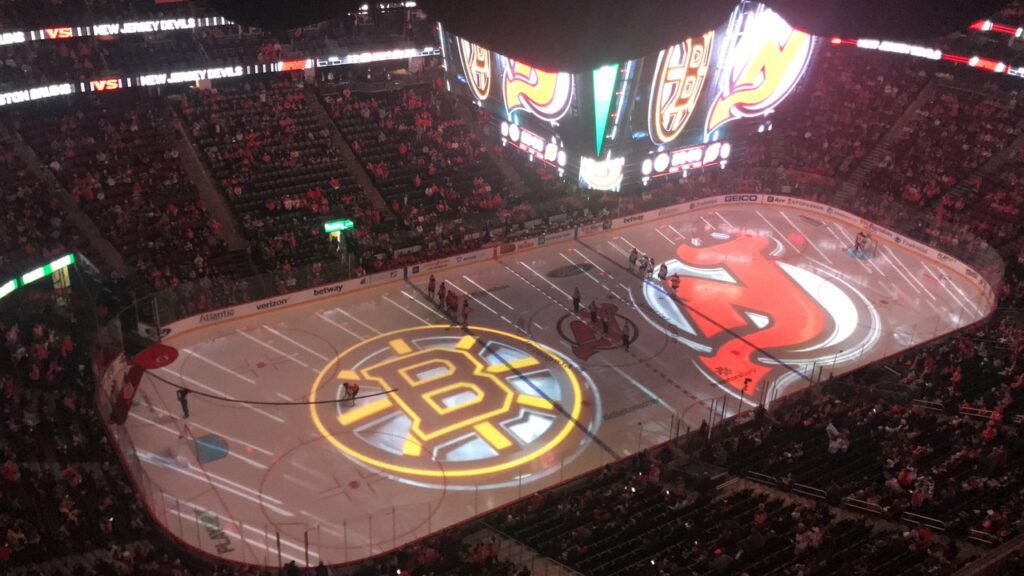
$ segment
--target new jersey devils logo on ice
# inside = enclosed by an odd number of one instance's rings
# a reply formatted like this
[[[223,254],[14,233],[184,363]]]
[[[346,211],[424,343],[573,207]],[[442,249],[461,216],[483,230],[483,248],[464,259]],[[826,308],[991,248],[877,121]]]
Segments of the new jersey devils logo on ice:
[[[618,306],[606,302],[596,306],[596,310],[591,321],[590,307],[582,309],[579,314],[567,314],[558,321],[557,330],[562,338],[573,344],[573,353],[582,360],[587,360],[599,351],[619,349],[622,345],[624,330],[630,344],[638,338],[638,328],[632,320],[618,313]]]
[[[698,240],[676,247],[677,260],[666,262],[670,278],[665,282],[645,286],[645,299],[658,315],[672,326],[672,336],[698,352],[697,366],[710,378],[735,393],[755,398],[772,376],[797,371],[810,374],[815,366],[838,355],[844,348],[848,352],[870,345],[867,340],[851,343],[857,336],[858,319],[871,312],[866,301],[840,278],[828,278],[780,259],[782,247],[774,238],[748,234],[729,236],[716,232],[708,245]],[[671,288],[672,274],[679,276],[679,286],[674,292]]]

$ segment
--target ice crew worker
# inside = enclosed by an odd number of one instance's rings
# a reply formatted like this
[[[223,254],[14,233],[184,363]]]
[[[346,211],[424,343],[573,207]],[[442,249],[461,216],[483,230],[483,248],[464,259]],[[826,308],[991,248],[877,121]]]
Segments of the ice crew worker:
[[[461,311],[462,319],[462,325],[468,325],[468,318],[471,311],[468,298],[464,299]]]
[[[190,390],[183,388],[179,388],[176,393],[177,398],[180,404],[183,418],[188,419],[190,414],[189,413],[188,397]]]
[[[629,351],[630,341],[630,333],[629,329],[628,324],[624,324],[622,328],[621,333],[621,341],[623,346],[627,352]]]
[[[351,406],[355,404],[355,399],[360,389],[359,385],[356,383],[350,383],[346,382],[343,383],[344,395],[342,400],[347,403]]]
[[[674,273],[671,277],[670,281],[673,294],[677,293],[680,283],[680,279],[677,273]]]
[[[638,258],[638,250],[634,247],[629,256],[630,270],[631,272],[634,271]]]
[[[573,309],[575,314],[578,314],[580,310],[581,295],[579,290],[577,286],[574,290],[572,297]]]
[[[438,291],[438,302],[440,307],[444,308],[446,301],[446,295],[447,289],[444,281],[441,281]]]
[[[431,301],[433,301],[435,295],[436,285],[436,279],[432,273],[428,282],[428,294]]]
[[[658,276],[661,281],[665,281],[667,277],[668,270],[666,264],[662,263],[659,268]]]

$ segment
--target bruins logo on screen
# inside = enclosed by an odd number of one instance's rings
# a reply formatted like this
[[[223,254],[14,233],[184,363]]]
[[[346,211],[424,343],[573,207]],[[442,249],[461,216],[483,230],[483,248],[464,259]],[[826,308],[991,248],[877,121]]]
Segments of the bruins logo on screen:
[[[485,100],[489,97],[492,83],[492,72],[491,51],[461,38],[457,41],[461,61],[468,84],[474,96],[479,100]]]
[[[714,32],[710,31],[697,39],[687,39],[685,43],[674,45],[659,53],[651,93],[648,118],[650,137],[655,144],[666,144],[678,137],[686,127],[695,109],[707,77],[714,43]]]
[[[314,423],[326,439],[347,456],[379,472],[416,483],[451,488],[509,483],[521,475],[528,478],[575,454],[596,426],[596,399],[586,380],[563,358],[545,347],[510,333],[472,326],[468,332],[446,326],[429,326],[388,333],[360,343],[342,352],[320,371],[311,391],[311,401],[339,400],[310,406]],[[344,400],[346,382],[359,384],[361,390],[355,401]]]

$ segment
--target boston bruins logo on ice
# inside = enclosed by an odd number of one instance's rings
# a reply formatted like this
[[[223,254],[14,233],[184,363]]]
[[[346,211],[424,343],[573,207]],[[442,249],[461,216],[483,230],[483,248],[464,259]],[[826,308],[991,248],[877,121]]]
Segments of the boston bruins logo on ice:
[[[584,447],[586,432],[596,432],[597,398],[587,380],[563,357],[543,346],[510,333],[473,326],[467,332],[447,326],[429,326],[391,332],[362,342],[342,352],[321,370],[312,388],[311,401],[339,400],[311,405],[312,418],[320,433],[345,455],[378,472],[415,484],[451,488],[501,485],[557,469],[552,464],[572,456]],[[352,383],[360,386],[355,401],[348,399]]]
[[[644,299],[660,319],[647,318],[660,330],[699,353],[693,363],[708,378],[732,394],[759,401],[804,378],[814,378],[821,369],[826,377],[834,365],[859,356],[878,341],[879,316],[870,301],[840,276],[824,269],[815,271],[783,261],[784,247],[776,238],[746,234],[729,235],[717,232],[705,239],[696,238],[677,247],[676,258],[666,262],[669,277],[664,283],[650,282],[644,286]],[[672,291],[672,275],[678,275],[678,288]]]

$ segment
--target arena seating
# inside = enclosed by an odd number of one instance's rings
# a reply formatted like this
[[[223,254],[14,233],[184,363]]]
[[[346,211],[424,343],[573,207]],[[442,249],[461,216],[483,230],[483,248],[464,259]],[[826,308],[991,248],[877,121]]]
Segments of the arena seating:
[[[57,45],[37,43],[14,44],[0,47],[0,89],[6,91],[26,87],[92,79],[106,69],[100,47],[94,38],[72,38],[64,41]]]
[[[216,256],[223,241],[219,237],[220,225],[207,212],[198,197],[197,190],[184,173],[176,148],[171,111],[164,100],[140,98],[126,93],[123,98],[108,98],[95,102],[79,100],[66,110],[54,105],[39,109],[21,119],[21,132],[43,161],[48,164],[77,202],[121,253],[128,264],[148,280],[154,289],[218,273]]]
[[[9,145],[0,143],[0,201],[4,206],[3,218],[0,222],[0,278],[8,279],[66,253],[69,246],[76,246],[81,250],[81,242],[58,203],[31,173],[26,165],[14,152]]]
[[[479,239],[473,233],[500,226],[502,214],[514,210],[506,202],[513,202],[503,177],[472,132],[456,112],[454,99],[427,85],[395,92],[367,95],[355,95],[345,92],[335,97],[328,96],[325,101],[337,125],[394,212],[409,230],[432,239],[426,249],[446,250]]]
[[[872,394],[863,395],[862,388],[874,382],[859,373],[827,385],[828,395],[794,402],[770,420],[743,425],[718,440],[718,448],[709,448],[704,457],[725,464],[738,473],[756,472],[759,478],[769,478],[783,488],[817,491],[836,503],[849,496],[874,508],[885,517],[898,518],[907,512],[939,520],[955,533],[967,534],[970,529],[981,531],[987,537],[1002,541],[1022,529],[1011,511],[1024,496],[1024,477],[1013,463],[1023,453],[1016,429],[1016,417],[1022,413],[1024,374],[1019,360],[1024,350],[1024,326],[1019,315],[1005,317],[918,351],[907,352],[890,363],[919,401],[892,404]]]
[[[249,81],[229,83],[213,91],[191,93],[182,99],[182,110],[195,143],[204,153],[226,196],[230,201],[251,241],[255,243],[254,251],[269,270],[284,269],[329,257],[333,250],[323,233],[323,222],[337,218],[350,218],[357,222],[357,234],[364,236],[381,223],[382,214],[373,208],[344,165],[330,139],[329,127],[320,124],[311,109],[305,91],[289,78],[277,78],[250,86]]]
[[[118,39],[117,43],[101,47],[103,56],[111,75],[123,75],[146,74],[179,70],[183,61],[194,63],[192,67],[204,67],[206,58],[201,46],[195,40],[192,32],[172,32],[174,33],[150,34],[144,35],[140,34],[126,35]],[[256,59],[254,52],[252,57],[245,60],[247,64],[255,63]]]
[[[44,26],[92,24],[96,22],[125,21],[148,19],[214,16],[214,12],[189,0],[178,2],[139,2],[131,0],[92,0],[88,2],[73,2],[62,0],[1,0],[0,5],[0,30],[21,30]]]
[[[1024,206],[1024,150],[1018,150],[1013,159],[1001,166],[997,173],[992,174],[979,183],[974,183],[969,190],[969,195],[948,195],[943,198],[942,209],[949,212],[942,215],[948,220],[958,223],[966,222],[968,226],[982,235],[995,247],[1002,248],[1019,240],[1019,232],[1022,210]],[[976,195],[981,201],[971,200]]]
[[[1024,118],[1015,112],[1016,101],[993,95],[988,95],[940,86],[929,101],[918,111],[917,116],[906,128],[890,152],[874,170],[866,183],[873,193],[894,196],[908,202],[927,206],[1007,146],[1024,127]]]
[[[664,450],[659,454],[635,458],[631,464],[607,469],[570,489],[537,496],[507,509],[498,525],[516,538],[584,573],[597,576],[724,573],[737,574],[797,573],[802,570],[835,572],[855,562],[864,574],[912,574],[947,573],[957,564],[955,551],[919,532],[905,535],[886,530],[875,532],[866,521],[839,520],[824,502],[812,508],[747,489],[721,495],[692,490],[674,469],[675,456]],[[866,556],[872,560],[857,561]]]
[[[847,177],[877,142],[892,126],[929,80],[933,67],[920,62],[889,58],[886,54],[852,50],[823,50],[806,81],[809,85],[796,96],[802,105],[787,105],[773,124],[782,137],[774,133],[767,160],[772,164],[833,177]]]
[[[998,12],[991,17],[993,21],[1008,25],[1012,25],[1017,26],[1024,25],[1024,3],[1020,0],[1012,0],[1004,5]]]
[[[103,431],[93,407],[93,386],[87,351],[73,342],[68,320],[48,315],[20,321],[6,320],[0,323],[5,334],[8,352],[0,361],[3,400],[0,405],[4,425],[0,431],[0,471],[0,532],[5,538],[0,544],[0,566],[33,563],[87,551],[116,542],[128,542],[144,538],[152,531]]]
[[[998,295],[1004,311],[989,322],[888,360],[887,377],[874,367],[834,380],[775,409],[749,413],[713,431],[711,443],[692,438],[651,451],[513,505],[484,519],[488,525],[587,575],[751,574],[951,574],[971,559],[960,548],[972,542],[999,544],[1023,533],[1024,445],[1016,427],[1024,414],[1024,324],[1024,250],[1020,227],[1024,157],[1020,150],[999,171],[974,182],[967,179],[1024,129],[1014,101],[980,85],[976,93],[946,86],[944,79],[894,144],[890,157],[869,174],[860,197],[841,201],[880,224],[921,217],[920,235],[947,250],[979,237],[1001,251],[1009,270]],[[391,208],[377,211],[346,169],[331,139],[332,127],[317,120],[311,95],[294,76],[226,81],[207,91],[189,91],[172,110],[165,98],[124,94],[74,100],[19,112],[18,130],[114,246],[154,289],[182,283],[176,304],[186,313],[250,299],[248,279],[233,278],[219,260],[219,226],[204,208],[177,158],[174,123],[180,121],[221,187],[263,271],[279,272],[335,258],[338,249],[323,238],[324,219],[355,218],[363,270],[370,271],[476,246],[540,220],[547,226],[630,213],[705,195],[783,190],[815,200],[840,202],[833,182],[848,177],[933,77],[934,69],[844,47],[825,51],[799,104],[779,112],[775,129],[746,149],[752,168],[732,166],[613,195],[582,195],[512,150],[477,140],[474,128],[490,129],[430,83],[389,93],[364,94],[321,88],[322,102]],[[41,574],[248,574],[256,571],[211,564],[168,543],[145,516],[92,408],[94,388],[87,351],[68,320],[27,312],[23,318],[0,318],[9,353],[0,360],[0,569],[25,566]],[[10,207],[0,237],[0,270],[13,270],[80,245],[61,210],[6,144],[0,144],[0,196]],[[463,532],[452,530],[355,568],[354,574],[512,575],[528,573],[499,559],[491,544],[465,544]],[[325,45],[341,36],[300,38],[279,48],[262,36],[210,30],[195,34],[209,62],[275,61],[282,51]],[[197,45],[150,45],[141,39],[98,54],[104,66],[138,70],[149,57],[171,66]],[[707,490],[685,479],[681,468],[696,457],[762,483]],[[76,74],[84,55],[70,47],[68,55],[1,79],[21,81],[35,74]],[[500,162],[519,172],[525,191],[506,180]],[[27,17],[54,13],[54,3],[38,1]],[[123,8],[123,1],[93,2],[98,12]],[[394,247],[423,245],[421,253],[397,256]],[[55,568],[45,562],[85,552]],[[1007,575],[1020,565],[1020,557],[1007,560]]]

